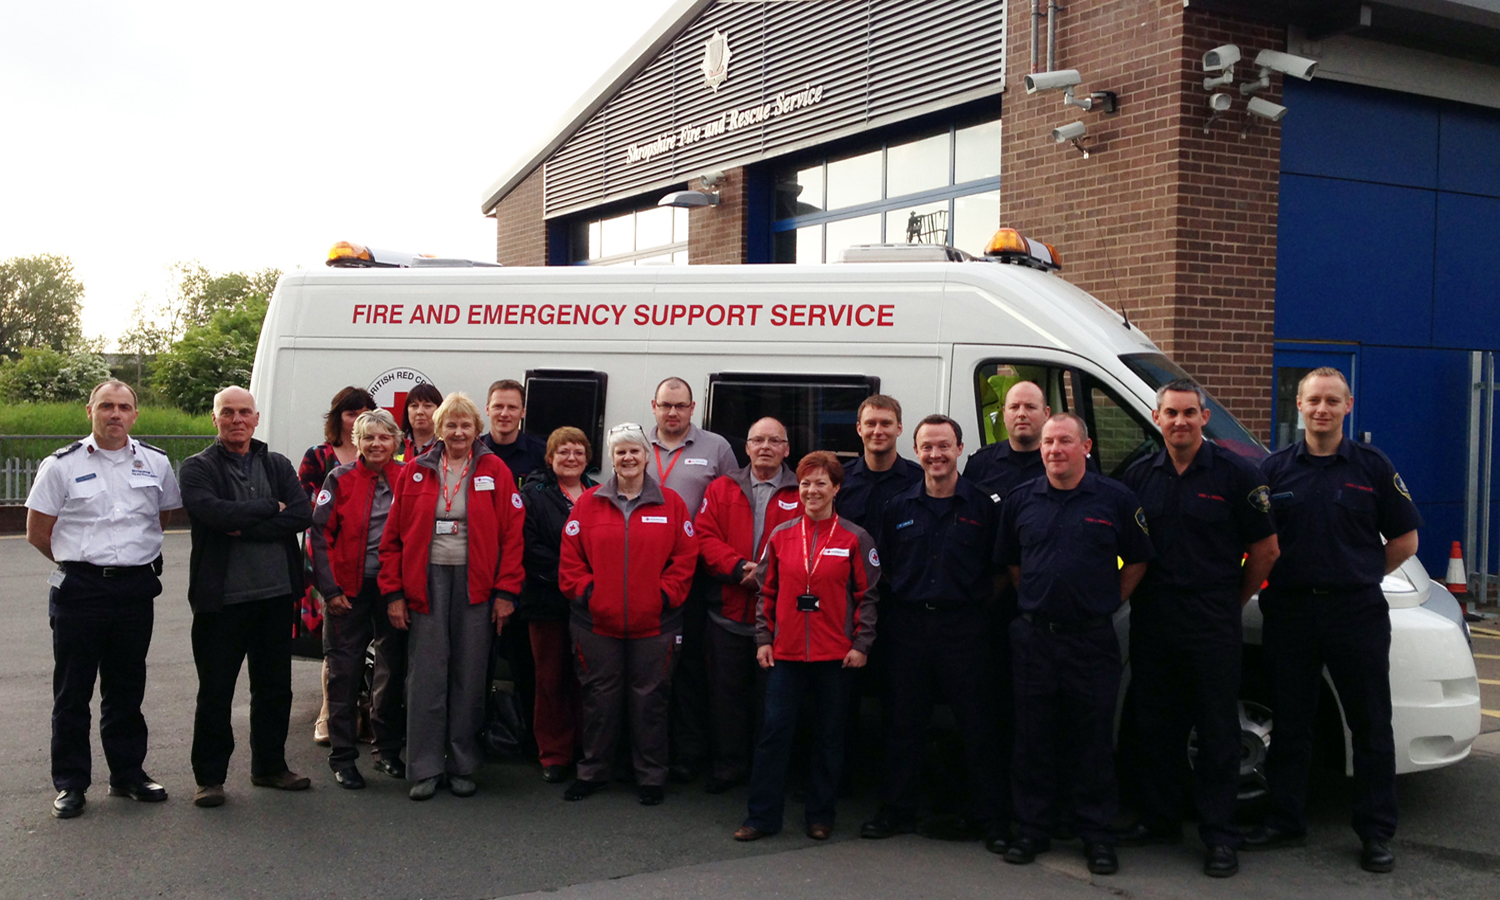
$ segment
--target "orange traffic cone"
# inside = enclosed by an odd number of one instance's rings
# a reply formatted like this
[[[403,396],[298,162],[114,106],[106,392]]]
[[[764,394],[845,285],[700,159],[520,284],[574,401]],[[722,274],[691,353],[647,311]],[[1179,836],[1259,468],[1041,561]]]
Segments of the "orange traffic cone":
[[[1460,541],[1454,541],[1451,547],[1449,564],[1445,580],[1447,587],[1451,593],[1457,597],[1463,597],[1467,599],[1466,608],[1467,612],[1474,613],[1475,609],[1474,601],[1467,596],[1467,580]]]

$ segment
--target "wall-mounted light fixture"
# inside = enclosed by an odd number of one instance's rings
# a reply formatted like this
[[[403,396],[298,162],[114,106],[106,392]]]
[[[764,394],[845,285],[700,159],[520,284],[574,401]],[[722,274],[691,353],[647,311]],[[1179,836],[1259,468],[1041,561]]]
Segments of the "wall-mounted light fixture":
[[[699,208],[719,205],[721,197],[718,192],[708,192],[687,190],[672,192],[660,198],[657,204],[660,207]]]

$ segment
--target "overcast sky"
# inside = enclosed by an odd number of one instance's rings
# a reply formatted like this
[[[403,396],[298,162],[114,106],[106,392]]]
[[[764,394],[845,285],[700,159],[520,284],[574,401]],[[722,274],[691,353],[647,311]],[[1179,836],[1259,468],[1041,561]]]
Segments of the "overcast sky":
[[[672,6],[671,0],[603,0],[388,3],[260,2],[245,5],[131,0],[51,0],[5,3],[0,18],[0,92],[6,112],[0,159],[0,259],[50,252],[70,257],[86,290],[84,333],[112,339],[128,325],[137,298],[165,296],[171,263],[198,260],[216,272],[321,266],[332,243],[347,240],[393,249],[494,260],[495,228],[478,209],[484,189],[548,133],[559,117]]]

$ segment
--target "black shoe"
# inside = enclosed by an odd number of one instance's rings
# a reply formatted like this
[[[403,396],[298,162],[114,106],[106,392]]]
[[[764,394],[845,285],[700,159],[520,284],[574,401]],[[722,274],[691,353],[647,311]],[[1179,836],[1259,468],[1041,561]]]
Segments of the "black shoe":
[[[664,789],[660,786],[643,785],[638,788],[638,802],[644,806],[653,806],[660,805],[664,800]]]
[[[698,776],[701,767],[693,763],[680,762],[670,766],[668,771],[669,779],[672,783],[684,784],[693,782]]]
[[[602,790],[608,786],[608,781],[591,781],[579,778],[563,792],[563,799],[570,802],[583,800]]]
[[[118,783],[111,783],[108,790],[108,796],[123,796],[141,802],[161,802],[168,799],[168,794],[163,786],[155,782],[148,776],[143,773],[139,778],[129,781]]]
[[[1137,823],[1116,833],[1116,841],[1118,846],[1129,847],[1138,847],[1162,844],[1178,844],[1182,842],[1183,836],[1180,830],[1164,830],[1154,829],[1142,822]]]
[[[1360,857],[1360,866],[1366,871],[1374,873],[1388,873],[1393,870],[1395,859],[1394,855],[1386,841],[1379,839],[1372,838],[1364,840]]]
[[[1101,842],[1092,842],[1085,844],[1084,853],[1088,870],[1092,873],[1098,875],[1111,875],[1116,873],[1119,867],[1118,861],[1114,847],[1109,844]]]
[[[79,816],[83,811],[86,802],[84,790],[65,789],[61,791],[53,801],[51,815],[56,818],[63,819]]]
[[[990,852],[1001,856],[1007,851],[1010,843],[1010,837],[1008,828],[992,826],[987,832],[984,838],[984,847]]]
[[[365,788],[366,782],[357,768],[353,765],[333,771],[334,779],[340,787],[350,790],[356,790]]]
[[[1241,848],[1248,852],[1266,851],[1286,847],[1297,847],[1305,844],[1306,837],[1305,833],[1288,832],[1269,826],[1259,826],[1248,831],[1244,836]]]
[[[374,768],[392,778],[404,780],[406,776],[406,766],[399,757],[377,759],[374,764]]]
[[[1049,851],[1051,847],[1051,841],[1047,838],[1035,838],[1023,836],[1010,841],[1003,855],[1005,862],[1012,864],[1029,864],[1034,862],[1036,855]]]
[[[724,794],[740,782],[736,779],[724,779],[710,776],[704,781],[704,792],[713,795]]]
[[[566,779],[568,767],[564,765],[544,765],[542,768],[542,778],[545,783],[560,783]]]
[[[915,830],[915,817],[908,813],[900,813],[888,807],[883,807],[873,818],[863,823],[860,830],[860,837],[866,839],[885,839],[900,834],[907,834]]]
[[[1217,878],[1228,878],[1238,873],[1239,867],[1236,849],[1225,845],[1213,845],[1208,848],[1203,869],[1206,876]]]

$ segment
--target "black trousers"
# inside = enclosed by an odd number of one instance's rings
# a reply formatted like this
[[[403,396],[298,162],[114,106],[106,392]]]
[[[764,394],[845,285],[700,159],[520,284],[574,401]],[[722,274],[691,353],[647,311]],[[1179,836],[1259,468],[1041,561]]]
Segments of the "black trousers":
[[[1378,586],[1335,594],[1270,588],[1262,592],[1261,606],[1264,616],[1263,651],[1275,712],[1275,735],[1266,758],[1271,792],[1266,824],[1296,834],[1307,829],[1306,801],[1311,764],[1313,735],[1324,666],[1331,676],[1352,735],[1354,787],[1352,826],[1361,839],[1389,840],[1394,834],[1398,819],[1395,785],[1395,756],[1389,676],[1390,632],[1389,608]]]
[[[335,771],[353,764],[357,758],[357,720],[366,649],[374,642],[374,668],[371,689],[371,726],[375,736],[374,753],[380,759],[397,759],[405,742],[406,721],[405,710],[406,644],[407,633],[391,626],[386,607],[372,576],[366,576],[364,588],[357,597],[349,598],[351,611],[336,615],[325,609],[323,636],[327,675],[328,727],[331,747],[329,761]]]
[[[714,741],[711,775],[729,782],[743,780],[749,773],[751,754],[762,726],[768,672],[757,663],[755,636],[734,634],[710,618],[706,628],[707,673],[711,690],[711,716]]]
[[[1015,814],[1022,837],[1047,838],[1056,824],[1057,797],[1071,793],[1073,826],[1085,842],[1115,843],[1111,823],[1119,808],[1113,757],[1113,727],[1121,677],[1119,645],[1115,630],[1108,624],[1077,633],[1055,634],[1020,617],[1010,627],[1016,712],[1012,782]]]
[[[146,682],[146,660],[154,627],[154,598],[162,591],[158,578],[146,569],[107,579],[98,574],[75,570],[66,573],[62,586],[51,590],[49,600],[54,656],[51,762],[54,787],[58,790],[86,790],[91,786],[90,707],[96,677],[100,688],[100,737],[112,784],[140,779],[149,736],[141,708]]]
[[[200,785],[224,784],[234,743],[230,712],[241,665],[249,661],[251,776],[269,776],[288,770],[284,752],[292,700],[290,654],[295,595],[229,605],[217,612],[194,612],[191,636],[199,682],[191,757],[196,782]]]
[[[885,765],[881,797],[884,805],[902,815],[915,814],[918,806],[927,732],[935,703],[941,698],[952,710],[962,741],[968,783],[969,817],[980,826],[998,822],[1002,814],[1004,774],[997,741],[991,650],[986,611],[977,605],[937,610],[892,602],[882,611],[881,638],[888,652],[892,715],[887,727]]]
[[[1192,769],[1199,834],[1205,845],[1238,847],[1241,835],[1233,823],[1237,794],[1241,750],[1238,706],[1243,652],[1237,597],[1192,598],[1139,597],[1134,601],[1131,621],[1132,693],[1135,717],[1142,822],[1156,831],[1178,831],[1183,815],[1183,777],[1190,731],[1197,729],[1197,755]],[[1192,627],[1191,613],[1178,608],[1196,603],[1203,610],[1217,611],[1219,622],[1198,622],[1202,627]],[[1164,606],[1141,616],[1143,605]]]
[[[708,760],[710,752],[710,690],[707,669],[705,639],[708,622],[707,609],[707,591],[715,588],[709,577],[700,572],[695,578],[682,610],[681,636],[683,641],[678,649],[677,670],[671,681],[670,712],[670,754],[672,763],[699,766]]]

